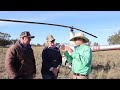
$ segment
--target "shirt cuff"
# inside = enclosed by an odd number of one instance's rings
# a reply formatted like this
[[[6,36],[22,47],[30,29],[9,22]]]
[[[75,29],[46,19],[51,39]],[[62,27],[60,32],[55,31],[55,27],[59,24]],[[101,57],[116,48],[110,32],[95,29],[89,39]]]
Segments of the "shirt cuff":
[[[51,71],[53,70],[53,67],[52,67],[48,70]]]
[[[58,65],[57,69],[61,68],[60,67],[60,65]]]
[[[69,56],[69,54],[67,50],[64,54],[65,56]]]
[[[71,54],[72,56],[72,53],[68,52],[70,56]]]

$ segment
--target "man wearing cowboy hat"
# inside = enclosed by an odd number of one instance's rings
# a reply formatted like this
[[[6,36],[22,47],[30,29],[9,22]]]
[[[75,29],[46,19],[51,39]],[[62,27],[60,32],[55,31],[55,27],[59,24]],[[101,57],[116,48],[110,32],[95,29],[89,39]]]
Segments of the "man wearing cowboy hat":
[[[88,79],[88,77],[91,71],[92,54],[91,48],[84,43],[90,42],[89,41],[89,39],[85,37],[83,33],[76,33],[74,37],[70,39],[70,41],[74,41],[77,47],[74,52],[71,48],[70,48],[66,46],[67,47],[62,47],[61,49],[64,53],[64,54],[66,57],[68,61],[68,62],[72,63],[72,69],[73,75],[73,79]]]
[[[22,32],[20,36],[20,40],[18,41],[7,50],[5,61],[5,66],[6,70],[8,73],[9,79],[31,79],[35,78],[36,70],[35,60],[33,51],[30,44],[31,39],[35,37],[34,36],[30,36],[32,35],[27,31],[23,31],[25,32]]]
[[[45,79],[57,79],[59,71],[59,69],[62,63],[62,58],[61,54],[59,50],[60,49],[56,47],[55,44],[55,40],[53,36],[52,35],[48,35],[46,39],[47,42],[45,43],[47,44],[45,48],[43,49],[42,54],[42,70],[41,68],[42,78]]]

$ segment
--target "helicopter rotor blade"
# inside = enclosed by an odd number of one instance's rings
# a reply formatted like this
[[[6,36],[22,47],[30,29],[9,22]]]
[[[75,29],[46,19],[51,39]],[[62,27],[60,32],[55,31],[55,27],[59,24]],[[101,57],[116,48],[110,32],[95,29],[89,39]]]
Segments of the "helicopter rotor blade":
[[[96,38],[98,37],[96,36],[82,30],[75,28],[72,26],[73,27],[64,25],[54,24],[47,23],[35,22],[25,21],[13,20],[4,19],[0,19],[0,21],[13,22],[25,23],[36,24],[42,24],[47,25],[58,26],[68,28],[74,29],[85,33]]]

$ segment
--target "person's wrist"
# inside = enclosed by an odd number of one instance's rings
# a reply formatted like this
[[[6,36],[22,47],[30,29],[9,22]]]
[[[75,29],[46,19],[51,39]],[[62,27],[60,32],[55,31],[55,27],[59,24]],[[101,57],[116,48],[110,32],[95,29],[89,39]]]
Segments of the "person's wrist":
[[[58,65],[57,69],[61,68],[60,67],[60,65]]]

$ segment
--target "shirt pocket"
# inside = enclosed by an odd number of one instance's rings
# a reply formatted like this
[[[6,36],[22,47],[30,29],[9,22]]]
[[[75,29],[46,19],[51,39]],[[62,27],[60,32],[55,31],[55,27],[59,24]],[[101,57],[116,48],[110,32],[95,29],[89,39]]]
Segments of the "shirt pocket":
[[[82,62],[81,57],[80,52],[79,54],[76,50],[73,54],[73,59],[74,59],[80,62],[81,64]]]

